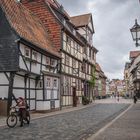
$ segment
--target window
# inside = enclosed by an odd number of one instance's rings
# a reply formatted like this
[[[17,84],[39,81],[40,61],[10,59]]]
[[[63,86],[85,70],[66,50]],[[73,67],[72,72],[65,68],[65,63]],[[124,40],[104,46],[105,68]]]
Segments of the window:
[[[76,51],[80,51],[80,47],[79,44],[76,43],[75,47]]]
[[[82,72],[86,72],[86,64],[85,61],[82,65],[81,70],[82,68]]]
[[[71,85],[70,87],[70,82],[71,82],[69,77],[65,76],[63,80],[64,80],[63,84],[64,82],[63,90],[63,94],[66,95],[70,95],[71,94],[70,91]]]
[[[51,86],[51,78],[47,78],[46,84],[47,88],[50,88]]]
[[[56,60],[55,59],[51,59],[51,66],[55,67],[56,65]]]
[[[48,57],[46,57],[46,64],[49,65],[50,65],[50,58]]]
[[[94,61],[94,55],[95,55],[93,50],[92,53],[92,58]]]
[[[126,72],[126,78],[128,78],[128,74]]]
[[[82,71],[82,65],[79,61],[79,71]]]
[[[65,61],[66,65],[69,65],[70,61],[69,60],[69,56],[67,54],[65,57]]]
[[[78,89],[81,90],[81,84],[82,84],[80,79],[79,81],[78,79]]]
[[[86,54],[87,52],[87,47],[85,46],[83,50],[83,53]]]
[[[89,57],[91,57],[92,53],[92,49],[90,47],[89,49]]]
[[[89,43],[92,44],[92,33],[89,33],[88,35],[89,39]]]
[[[29,48],[25,48],[25,57],[31,58],[30,57],[30,49]]]
[[[58,84],[57,79],[54,79],[53,82],[53,87],[56,88],[58,87]]]
[[[43,81],[41,80],[39,80],[37,86],[37,88],[42,88],[43,86]]]
[[[77,60],[73,59],[73,64],[72,62],[73,68],[76,68],[76,61]]]
[[[37,52],[36,51],[32,51],[32,59],[37,61]]]
[[[70,37],[66,36],[66,42],[70,45],[71,45],[71,41]]]
[[[89,73],[89,65],[87,63],[86,65],[87,71],[86,69],[88,75]]]

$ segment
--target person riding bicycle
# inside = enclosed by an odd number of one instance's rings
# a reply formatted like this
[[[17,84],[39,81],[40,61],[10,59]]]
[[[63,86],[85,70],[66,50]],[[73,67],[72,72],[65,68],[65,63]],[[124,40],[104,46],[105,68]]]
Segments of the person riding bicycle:
[[[26,112],[26,108],[27,106],[25,101],[24,98],[20,97],[19,97],[17,101],[17,105],[19,109],[20,122],[22,123],[20,125],[22,128],[23,124],[23,120],[26,120],[29,125],[29,119],[28,121],[26,114],[27,116]]]

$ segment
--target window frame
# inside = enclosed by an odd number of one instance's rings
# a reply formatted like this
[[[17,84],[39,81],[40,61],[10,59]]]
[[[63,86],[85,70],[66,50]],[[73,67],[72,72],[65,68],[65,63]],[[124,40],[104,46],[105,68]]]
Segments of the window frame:
[[[36,61],[37,61],[38,53],[37,52],[33,50],[32,53],[32,59]]]
[[[50,57],[46,57],[46,65],[50,65],[51,63]],[[49,59],[47,60],[47,59]],[[47,61],[48,61],[48,62]]]
[[[26,47],[24,49],[24,53],[25,57],[30,58],[31,54],[31,52],[30,48]],[[27,55],[27,50],[28,52],[29,55]]]

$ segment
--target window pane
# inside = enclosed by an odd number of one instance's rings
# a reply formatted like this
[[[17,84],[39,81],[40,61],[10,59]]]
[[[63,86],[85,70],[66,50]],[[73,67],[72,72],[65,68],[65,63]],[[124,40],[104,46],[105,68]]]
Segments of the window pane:
[[[50,65],[50,58],[48,57],[46,57],[46,64],[49,65]]]
[[[51,59],[51,66],[54,66],[55,68],[56,64],[56,60],[55,59]]]
[[[25,49],[25,55],[26,57],[30,57],[30,49],[26,48]]]
[[[53,87],[56,88],[58,87],[58,84],[57,79],[54,79],[53,82]]]
[[[49,87],[51,87],[51,79],[49,78],[47,78],[46,86]]]
[[[34,51],[32,53],[32,58],[33,60],[37,60],[37,53],[38,52]]]

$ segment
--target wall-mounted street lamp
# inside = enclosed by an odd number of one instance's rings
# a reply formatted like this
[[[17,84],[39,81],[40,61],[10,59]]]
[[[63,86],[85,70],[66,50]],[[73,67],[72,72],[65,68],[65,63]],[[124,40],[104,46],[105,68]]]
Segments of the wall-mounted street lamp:
[[[133,41],[137,42],[135,43],[136,47],[140,46],[140,43],[139,45],[138,40],[140,40],[140,26],[137,22],[137,18],[135,21],[135,25],[130,29],[132,35]]]

